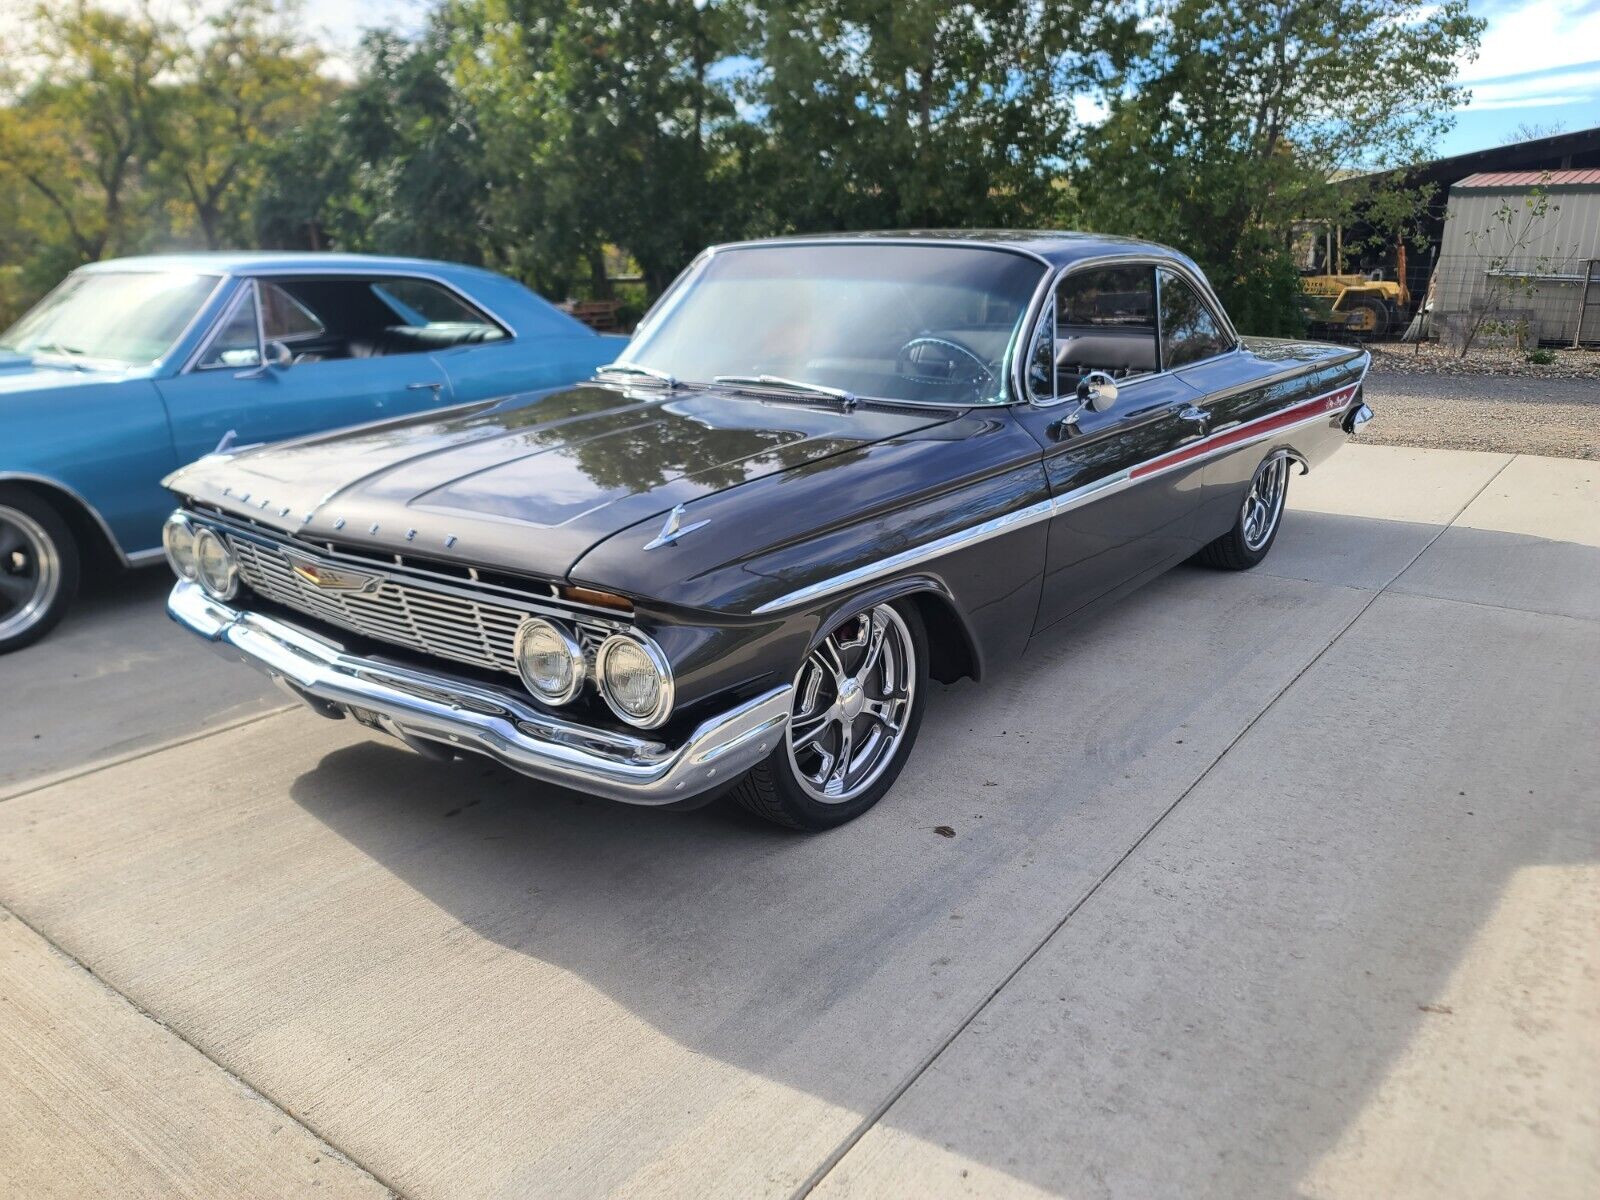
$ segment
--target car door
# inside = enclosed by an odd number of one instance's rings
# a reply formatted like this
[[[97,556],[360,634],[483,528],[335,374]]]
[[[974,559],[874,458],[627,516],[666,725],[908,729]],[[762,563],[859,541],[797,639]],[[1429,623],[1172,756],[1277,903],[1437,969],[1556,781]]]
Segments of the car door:
[[[236,445],[270,442],[361,423],[449,403],[449,380],[429,353],[414,353],[356,358],[329,358],[313,352],[324,322],[271,280],[241,279],[232,300],[193,359],[174,376],[157,381],[169,411],[178,459],[184,463],[211,451],[231,431]]]
[[[1031,403],[1015,412],[1040,443],[1056,509],[1050,523],[1044,584],[1037,624],[1042,629],[1125,585],[1169,567],[1198,549],[1193,529],[1203,467],[1183,461],[1185,450],[1199,441],[1204,429],[1195,407],[1196,390],[1161,368],[1154,264],[1139,262],[1118,262],[1070,268],[1060,279],[1030,342],[1028,381]],[[1092,371],[1112,377],[1117,398],[1100,412],[1081,401],[1077,388]]]

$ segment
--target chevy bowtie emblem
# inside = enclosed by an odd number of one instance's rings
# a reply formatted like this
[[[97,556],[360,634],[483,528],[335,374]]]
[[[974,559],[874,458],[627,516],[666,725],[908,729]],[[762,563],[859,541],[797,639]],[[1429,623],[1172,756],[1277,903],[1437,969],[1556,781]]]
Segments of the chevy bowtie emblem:
[[[373,589],[381,582],[378,576],[332,567],[309,558],[289,553],[288,558],[294,574],[301,579],[319,588],[330,590],[349,591],[365,591]]]

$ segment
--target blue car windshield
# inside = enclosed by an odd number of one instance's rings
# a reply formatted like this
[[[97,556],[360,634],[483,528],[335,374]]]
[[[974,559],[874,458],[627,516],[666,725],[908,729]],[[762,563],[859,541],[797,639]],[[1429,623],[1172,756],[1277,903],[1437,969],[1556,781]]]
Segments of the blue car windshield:
[[[164,356],[191,322],[218,282],[215,276],[161,272],[82,272],[71,275],[0,336],[0,349],[26,354],[104,361],[130,365],[151,363]]]
[[[755,381],[763,376],[888,400],[957,405],[1004,402],[1006,357],[1045,268],[1040,261],[1005,250],[930,241],[907,244],[864,241],[774,244],[727,248],[711,255],[665,299],[622,356],[625,362],[692,383]]]

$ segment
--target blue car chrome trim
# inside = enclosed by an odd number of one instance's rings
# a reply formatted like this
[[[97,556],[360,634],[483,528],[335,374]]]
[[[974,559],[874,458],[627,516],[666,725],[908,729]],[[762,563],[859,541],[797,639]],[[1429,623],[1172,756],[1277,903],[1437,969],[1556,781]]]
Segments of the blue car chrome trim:
[[[1177,469],[1201,465],[1217,457],[1329,419],[1337,415],[1360,390],[1360,381],[1294,404],[1281,411],[1218,430],[1181,448],[1107,475],[1072,490],[796,590],[754,608],[753,615],[767,615],[886,577],[949,553],[1069,512]],[[1302,411],[1309,415],[1294,417]]]
[[[194,583],[179,580],[169,596],[167,613],[180,625],[208,641],[221,655],[254,666],[318,714],[339,719],[347,715],[424,753],[447,755],[460,750],[479,751],[528,776],[628,803],[654,805],[676,803],[728,782],[772,752],[788,721],[792,688],[786,684],[705,719],[678,745],[582,725],[550,715],[504,691],[431,672],[411,669],[347,654],[338,646],[287,623],[213,600]]]

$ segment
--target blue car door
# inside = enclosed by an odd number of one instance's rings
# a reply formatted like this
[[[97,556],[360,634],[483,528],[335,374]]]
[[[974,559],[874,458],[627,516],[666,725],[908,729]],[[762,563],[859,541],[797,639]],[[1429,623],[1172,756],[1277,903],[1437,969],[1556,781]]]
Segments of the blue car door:
[[[430,353],[332,358],[313,352],[321,327],[316,317],[294,303],[272,282],[245,279],[194,358],[173,376],[156,381],[168,408],[177,460],[185,463],[209,452],[231,431],[237,445],[276,441],[449,404],[450,381]]]

